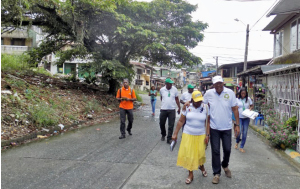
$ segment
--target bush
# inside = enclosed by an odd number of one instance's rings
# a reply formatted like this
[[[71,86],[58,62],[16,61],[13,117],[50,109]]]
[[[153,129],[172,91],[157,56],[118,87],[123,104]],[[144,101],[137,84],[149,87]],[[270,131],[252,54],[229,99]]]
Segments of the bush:
[[[297,131],[293,130],[293,127],[292,127],[286,123],[279,122],[275,122],[270,125],[269,126],[268,133],[269,131],[269,139],[275,146],[279,148],[280,146],[281,148],[286,147],[284,148],[292,147],[292,148],[296,146],[298,135]]]
[[[28,63],[27,63],[29,56],[24,54],[22,55],[15,55],[5,54],[1,54],[1,71],[18,71],[26,69],[30,68],[29,67]]]
[[[293,127],[291,128],[295,131],[297,127],[298,123],[297,117],[295,116],[294,116],[290,118],[286,121],[284,127],[285,125],[285,128],[289,127]]]
[[[59,123],[59,116],[55,114],[55,110],[51,108],[45,103],[38,103],[38,104],[30,106],[29,107],[28,109],[30,114],[30,119],[38,128],[42,127],[53,126]]]
[[[137,93],[136,92],[136,97],[137,101],[142,102],[143,102],[142,97]]]
[[[34,73],[38,73],[51,77],[53,77],[51,73],[42,67],[38,67],[40,68],[33,68],[32,71],[36,72]]]

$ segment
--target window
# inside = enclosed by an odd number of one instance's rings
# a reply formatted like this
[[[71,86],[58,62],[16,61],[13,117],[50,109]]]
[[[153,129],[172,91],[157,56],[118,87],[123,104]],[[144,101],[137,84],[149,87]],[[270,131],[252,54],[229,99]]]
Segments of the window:
[[[282,55],[282,48],[283,36],[283,32],[281,31],[277,33],[276,32],[275,39],[275,43],[274,41],[275,46],[274,53],[274,57],[276,57]]]
[[[298,29],[297,27],[298,31],[298,49],[300,49],[300,17],[298,20]]]
[[[137,74],[143,74],[143,70],[141,69],[137,69]]]
[[[292,22],[291,26],[290,41],[290,52],[292,52],[297,49],[297,20],[293,22]]]
[[[298,19],[292,22],[291,24],[290,41],[290,52],[292,52],[298,49],[300,49],[300,18],[298,18]]]
[[[20,46],[25,46],[25,39],[23,38],[13,38],[11,41],[11,45]]]
[[[134,84],[139,85],[143,85],[143,80],[136,80],[136,83]]]
[[[4,45],[4,40],[5,39],[1,38],[1,45]]]

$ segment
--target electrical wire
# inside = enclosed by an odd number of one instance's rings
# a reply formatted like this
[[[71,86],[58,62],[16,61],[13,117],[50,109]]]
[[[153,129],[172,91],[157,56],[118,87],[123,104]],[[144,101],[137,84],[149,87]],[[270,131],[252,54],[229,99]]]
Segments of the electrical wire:
[[[197,46],[204,47],[219,48],[231,49],[240,50],[246,50],[244,49],[237,48],[225,47],[211,46],[199,45]],[[274,51],[266,50],[256,50],[252,49],[254,50],[250,49],[248,50],[255,51],[263,51],[268,52],[272,52]]]
[[[271,9],[272,8],[274,7],[277,2],[277,0],[276,0],[270,8],[258,19],[250,29],[249,31],[251,31],[252,28],[265,16]]]

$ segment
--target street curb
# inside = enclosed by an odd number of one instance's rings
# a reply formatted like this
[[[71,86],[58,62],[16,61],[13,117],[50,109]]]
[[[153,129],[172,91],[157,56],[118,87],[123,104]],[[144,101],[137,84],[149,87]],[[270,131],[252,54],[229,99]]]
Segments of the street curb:
[[[294,150],[290,149],[286,149],[285,152],[287,155],[288,155],[294,160],[300,164],[300,153],[299,153]]]
[[[8,148],[11,147],[15,146],[18,144],[23,143],[28,140],[43,139],[41,138],[37,138],[38,135],[49,135],[54,134],[54,131],[58,131],[59,134],[62,131],[70,129],[73,127],[79,126],[79,125],[90,122],[90,121],[100,119],[105,117],[112,116],[119,114],[119,111],[117,111],[108,114],[93,118],[92,120],[88,120],[80,121],[77,123],[72,124],[68,125],[65,125],[63,130],[58,126],[54,126],[49,128],[49,132],[45,131],[38,131],[25,136],[8,140],[1,140],[1,148],[7,146]],[[48,136],[47,138],[49,138]]]

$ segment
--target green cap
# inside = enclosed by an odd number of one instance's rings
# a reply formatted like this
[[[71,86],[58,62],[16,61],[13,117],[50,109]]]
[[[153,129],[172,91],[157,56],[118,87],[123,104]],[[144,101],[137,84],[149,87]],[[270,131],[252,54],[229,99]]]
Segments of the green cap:
[[[189,89],[194,89],[194,86],[190,84],[186,87]]]
[[[165,81],[165,83],[172,83],[170,84],[174,83],[170,78],[167,78]]]

